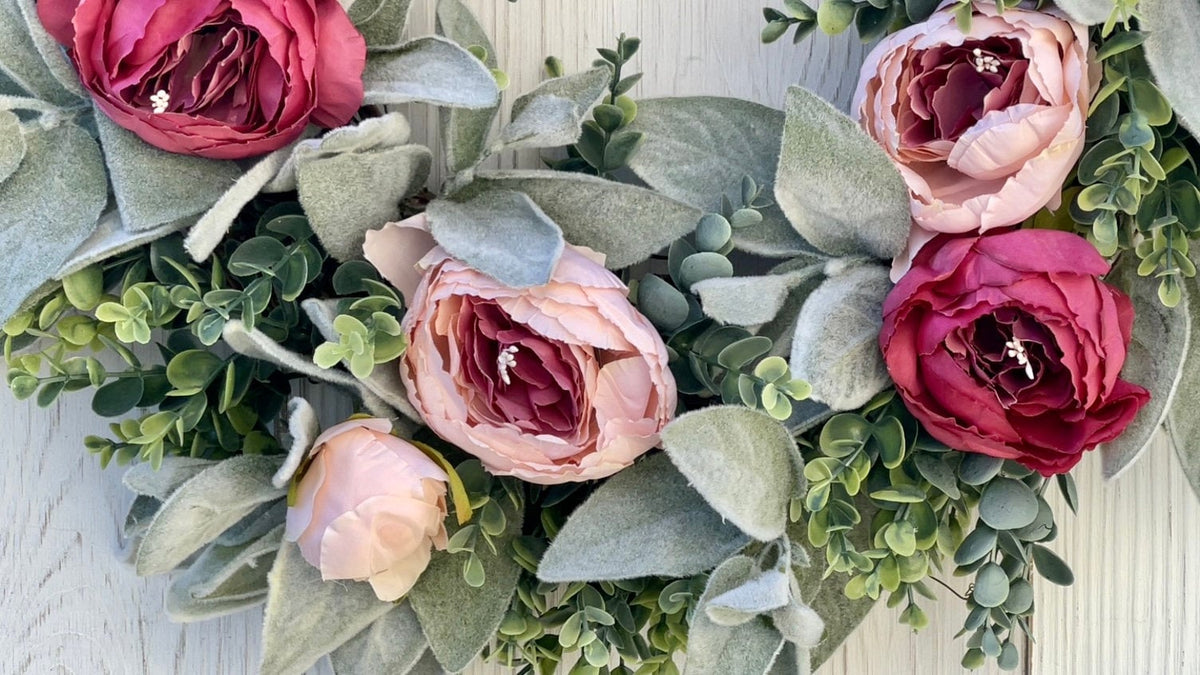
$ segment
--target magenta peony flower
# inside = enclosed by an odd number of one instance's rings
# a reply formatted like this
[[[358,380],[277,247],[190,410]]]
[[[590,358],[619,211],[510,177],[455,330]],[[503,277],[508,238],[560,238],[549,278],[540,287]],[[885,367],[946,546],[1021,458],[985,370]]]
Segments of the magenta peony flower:
[[[926,22],[903,29],[883,40],[865,59],[852,109],[865,130],[884,148],[900,170],[912,194],[915,225],[906,259],[937,233],[968,233],[1018,224],[1048,204],[1057,204],[1063,183],[1083,149],[1086,112],[1093,88],[1089,77],[1087,28],[1047,12],[1012,8],[998,14],[994,2],[976,2],[970,34],[964,35],[957,25],[952,7],[936,12]]]
[[[1073,233],[1026,229],[974,238],[937,238],[923,249],[886,299],[880,342],[889,372],[909,409],[931,435],[955,449],[1015,460],[1045,475],[1067,472],[1081,459],[1082,452],[1118,437],[1150,397],[1146,390],[1119,378],[1131,336],[1134,310],[1127,296],[1098,279],[1109,267],[1091,244]]]
[[[67,48],[85,87],[90,90],[96,105],[118,124],[163,150],[220,159],[235,159],[268,153],[296,139],[310,121],[328,128],[347,124],[362,102],[366,45],[337,0],[38,0],[38,15],[49,33]]]
[[[405,296],[409,308],[402,325],[410,344],[399,366],[411,401],[434,433],[479,458],[491,472],[543,484],[603,478],[623,469],[659,442],[659,432],[675,412],[676,392],[666,348],[654,327],[627,300],[627,288],[586,249],[567,246],[548,284],[531,288],[510,288],[450,257],[425,231],[423,216],[367,234],[365,255]]]
[[[395,601],[407,593],[430,562],[432,548],[445,549],[448,540],[444,525],[448,475],[417,447],[390,434],[391,422],[381,419],[363,419],[344,422],[328,429],[317,438],[310,453],[311,463],[299,483],[295,503],[287,511],[285,539],[297,542],[304,558],[321,572],[323,579],[351,579],[369,582],[381,601]]]

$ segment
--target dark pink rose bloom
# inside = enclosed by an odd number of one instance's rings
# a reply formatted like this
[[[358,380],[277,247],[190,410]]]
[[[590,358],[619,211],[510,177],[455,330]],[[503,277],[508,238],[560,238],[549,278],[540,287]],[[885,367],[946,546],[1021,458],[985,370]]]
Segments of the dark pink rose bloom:
[[[297,139],[309,122],[330,128],[347,124],[362,102],[366,46],[337,0],[39,0],[38,15],[49,33],[66,47],[97,106],[118,124],[163,150],[219,159],[235,159],[267,153]]]
[[[1119,436],[1150,397],[1146,390],[1119,378],[1132,332],[1133,308],[1127,296],[1099,279],[1109,267],[1091,244],[1073,233],[1025,229],[973,238],[939,237],[923,248],[885,301],[881,345],[890,374],[909,409],[934,437],[955,449],[1015,460],[1045,475],[1067,472],[1079,461],[1083,452]]]

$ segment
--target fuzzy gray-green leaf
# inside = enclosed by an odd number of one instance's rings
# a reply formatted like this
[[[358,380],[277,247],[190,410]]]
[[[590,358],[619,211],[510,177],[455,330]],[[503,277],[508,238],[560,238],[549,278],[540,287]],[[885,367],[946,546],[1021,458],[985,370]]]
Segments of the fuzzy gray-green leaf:
[[[106,163],[119,210],[126,228],[135,232],[149,229],[206,211],[224,195],[243,173],[235,162],[208,159],[164,151],[151,145],[134,134],[118,126],[100,111],[95,116]]]
[[[217,464],[211,460],[179,456],[164,457],[158,470],[151,467],[149,463],[138,463],[128,469],[122,479],[125,486],[136,494],[153,497],[161,501],[166,499],[180,486],[204,470]]]
[[[166,610],[171,620],[183,622],[203,620],[233,613],[265,601],[268,589],[267,576],[281,542],[284,528],[281,518],[279,524],[269,532],[251,541],[227,546],[217,542],[206,548],[184,573],[173,579],[167,595]]]
[[[741,406],[713,406],[684,414],[667,425],[662,432],[663,447],[675,465],[715,511],[751,536],[763,542],[778,538],[785,530],[789,502],[798,478],[795,470],[798,451],[794,440],[783,425],[766,414]]]
[[[350,7],[348,14],[355,26],[363,36],[369,50],[375,50],[393,48],[399,44],[406,25],[411,0],[359,0]]]
[[[431,201],[426,211],[432,235],[451,255],[478,270],[511,287],[529,287],[547,284],[564,248],[562,231],[524,193],[502,190],[483,192],[463,202],[441,199]]]
[[[1121,373],[1123,379],[1146,388],[1150,393],[1150,399],[1138,412],[1134,419],[1119,437],[1101,446],[1103,475],[1110,480],[1116,478],[1148,449],[1175,403],[1176,392],[1184,375],[1189,351],[1195,350],[1192,317],[1196,310],[1190,305],[1200,299],[1185,295],[1178,306],[1169,309],[1159,301],[1156,281],[1138,276],[1135,271],[1136,261],[1129,261],[1135,264],[1119,264],[1107,279],[1125,288],[1135,308],[1133,332]]]
[[[741,326],[753,326],[767,323],[775,319],[785,305],[792,289],[819,276],[824,268],[823,264],[816,264],[795,271],[751,277],[714,278],[701,281],[692,285],[691,290],[699,296],[706,315],[723,323]]]
[[[21,128],[20,121],[16,114],[6,110],[0,112],[0,185],[16,171],[25,155],[27,147]]]
[[[1200,57],[1200,46],[1194,38],[1200,31],[1200,4],[1190,0],[1142,0],[1137,7],[1141,18],[1140,27],[1148,36],[1144,44],[1145,54],[1159,87],[1170,101],[1177,115],[1184,125],[1195,133],[1200,132],[1200,89],[1196,88],[1192,74]]]
[[[364,104],[395,104],[417,101],[437,105],[475,109],[488,108],[498,103],[499,91],[491,71],[473,55],[457,44],[445,38],[429,36],[407,42],[394,51],[372,54],[368,60],[364,74]]]
[[[1200,498],[1200,415],[1194,414],[1200,407],[1200,339],[1191,339],[1189,343],[1183,367],[1183,373],[1176,391],[1175,399],[1169,409],[1166,425],[1177,456],[1194,493]],[[1200,280],[1185,277],[1182,281],[1184,288],[1184,301],[1192,326],[1200,326]],[[1193,260],[1200,256],[1196,247],[1192,247],[1190,254]]]
[[[1076,22],[1085,25],[1092,25],[1103,24],[1114,10],[1114,0],[1056,0],[1054,4]]]
[[[81,103],[77,75],[73,86],[62,81],[66,76],[62,68],[62,53],[53,51],[58,46],[49,41],[37,18],[32,2],[28,0],[6,0],[0,3],[0,79],[6,79],[14,83],[30,96],[58,106],[69,106]],[[51,60],[56,58],[60,60],[56,63]]]
[[[261,671],[265,675],[298,675],[312,666],[323,656],[344,644],[394,608],[394,603],[380,601],[368,583],[349,581],[323,581],[319,570],[303,558],[297,545],[285,541],[279,550],[269,576],[270,587],[264,619],[262,638],[263,645]]]
[[[0,186],[0,253],[7,265],[4,283],[0,285],[0,321],[5,320],[18,309],[27,296],[52,277],[70,254],[94,229],[107,199],[107,183],[103,161],[98,147],[85,130],[72,124],[62,124],[49,129],[28,128],[25,135],[26,153],[18,168]]]
[[[497,111],[496,106],[475,110],[456,108],[444,108],[438,111],[447,164],[450,171],[459,172],[474,166],[484,157],[487,149],[487,142]],[[494,48],[487,34],[469,9],[459,0],[439,0],[436,9],[436,26],[438,34],[448,38],[465,48],[478,47],[486,51],[485,65],[490,69],[498,66]]]
[[[469,194],[484,190],[512,190],[525,193],[552,220],[560,226],[566,240],[572,244],[586,246],[606,255],[606,267],[618,269],[643,261],[675,240],[691,232],[702,214],[699,210],[648,189],[589,176],[548,171],[499,171],[483,173],[462,192]]]
[[[685,672],[698,674],[717,673],[728,675],[761,675],[769,670],[784,644],[783,636],[770,625],[764,617],[758,617],[736,626],[723,626],[712,621],[708,614],[708,608],[714,599],[733,590],[741,585],[756,572],[753,559],[739,555],[729,559],[714,570],[700,599],[689,633],[688,657]]]
[[[385,614],[349,641],[329,654],[335,675],[375,675],[385,673],[403,674],[408,672],[427,650],[427,642],[417,618],[409,603],[404,602]]]
[[[687,479],[662,452],[643,460],[608,479],[573,513],[541,560],[537,575],[545,581],[614,580],[653,576],[684,577],[708,570],[744,546],[748,539],[737,527],[725,522],[688,483]]]
[[[482,564],[485,580],[484,585],[478,588],[468,585],[463,576],[464,555],[435,552],[428,568],[423,572],[410,592],[409,597],[433,653],[446,670],[458,672],[464,669],[494,637],[497,629],[512,600],[521,568],[510,554],[511,543],[521,532],[523,515],[513,510],[509,501],[503,501],[507,528],[499,536],[492,538],[498,552],[494,555],[486,545],[480,545],[476,553]]]
[[[893,258],[903,250],[912,223],[909,192],[898,171],[884,152],[854,121],[814,94],[798,86],[788,90],[783,138],[775,185],[776,200],[793,226],[806,240],[822,251],[836,255],[869,255],[883,259]]]
[[[606,67],[598,67],[579,73],[544,81],[530,92],[516,99],[513,104],[510,122],[501,129],[499,142],[509,149],[528,147],[554,147],[572,144],[579,139],[582,123],[588,111],[606,91],[612,71]]]
[[[882,322],[882,303],[892,286],[886,268],[876,265],[857,265],[830,276],[806,299],[797,320],[790,361],[793,375],[813,385],[812,398],[828,405],[835,410],[848,410],[861,406],[889,384],[889,379],[878,343],[878,337]]]

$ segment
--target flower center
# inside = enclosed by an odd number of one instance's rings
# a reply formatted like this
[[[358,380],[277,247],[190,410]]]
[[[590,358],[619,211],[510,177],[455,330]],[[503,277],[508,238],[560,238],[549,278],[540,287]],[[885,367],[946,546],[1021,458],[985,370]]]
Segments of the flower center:
[[[506,385],[511,385],[511,381],[509,369],[516,367],[516,362],[515,355],[518,351],[517,345],[511,345],[506,348],[501,349],[497,358],[497,366],[498,374],[502,382]]]
[[[1024,371],[1029,380],[1035,379],[1032,363],[1029,360],[1028,354],[1024,346],[1019,338],[1014,337],[1005,343],[1006,352],[1008,357],[1017,359],[1018,365],[1024,366]]]
[[[990,54],[984,54],[981,48],[973,48],[972,53],[974,57],[973,63],[977,72],[981,73],[985,72],[998,73],[1001,63],[999,59]]]
[[[153,113],[158,114],[164,113],[168,108],[170,101],[170,96],[167,91],[160,89],[153,95],[150,98]]]

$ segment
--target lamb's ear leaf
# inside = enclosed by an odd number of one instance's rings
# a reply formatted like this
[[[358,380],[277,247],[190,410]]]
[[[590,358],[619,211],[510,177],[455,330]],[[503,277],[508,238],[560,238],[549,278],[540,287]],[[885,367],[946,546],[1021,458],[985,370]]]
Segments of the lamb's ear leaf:
[[[1103,24],[1110,16],[1115,9],[1113,0],[1056,0],[1054,4],[1076,22],[1085,25]]]
[[[394,609],[394,603],[380,601],[369,584],[355,581],[323,581],[320,571],[305,560],[296,544],[284,541],[278,552],[268,578],[269,584],[262,636],[263,645],[261,671],[265,675],[290,675],[302,673],[324,656],[351,640],[378,619]]]
[[[1167,429],[1184,472],[1195,494],[1200,500],[1200,417],[1195,412],[1200,404],[1200,336],[1193,333],[1189,341],[1183,366],[1183,373],[1176,390],[1175,399],[1170,407],[1167,418]],[[1182,281],[1184,289],[1184,302],[1193,327],[1200,327],[1200,281],[1196,278],[1186,278]],[[1200,250],[1193,246],[1190,255],[1193,262],[1200,257]],[[1177,306],[1176,313],[1182,309]]]
[[[448,169],[456,173],[473,167],[485,157],[488,147],[488,140],[498,109],[497,105],[475,110],[460,108],[443,108],[439,110],[439,118]],[[475,47],[483,50],[483,62],[489,69],[498,67],[494,48],[486,32],[470,10],[459,0],[438,0],[436,11],[436,32],[465,48]]]
[[[883,150],[851,119],[811,92],[798,87],[788,89],[783,137],[775,185],[775,199],[795,229],[816,248],[831,255],[867,255],[882,259],[892,259],[904,249],[911,225],[911,209],[909,192],[899,172]]]
[[[1186,373],[1191,351],[1197,349],[1192,318],[1198,310],[1191,306],[1200,299],[1187,293],[1176,308],[1164,307],[1158,296],[1158,280],[1138,276],[1136,257],[1121,262],[1108,276],[1107,280],[1125,289],[1134,305],[1133,333],[1121,372],[1122,380],[1144,387],[1150,392],[1150,398],[1119,437],[1101,446],[1102,470],[1106,479],[1115,479],[1142,456],[1151,445],[1172,409],[1187,410],[1176,405],[1176,397]]]
[[[739,555],[727,560],[714,570],[698,603],[689,632],[689,645],[686,673],[726,673],[732,675],[762,675],[769,671],[784,646],[784,637],[763,617],[755,617],[741,624],[730,626],[717,624],[710,616],[709,609],[713,600],[743,585],[759,572],[752,558]]]
[[[1146,58],[1154,75],[1155,82],[1169,101],[1180,121],[1194,133],[1200,133],[1200,94],[1191,75],[1200,56],[1200,47],[1194,38],[1200,31],[1200,5],[1194,2],[1171,0],[1143,0],[1138,6],[1140,21],[1139,27],[1147,36],[1144,46]]]
[[[0,79],[12,82],[26,95],[59,107],[68,107],[80,104],[86,95],[80,86],[78,77],[66,59],[62,50],[46,32],[38,19],[33,0],[10,0],[0,4]]]
[[[531,91],[517,99],[513,104],[510,122],[502,128],[498,142],[507,149],[557,147],[574,143],[580,138],[582,124],[588,111],[605,93],[612,71],[607,67],[598,67],[583,72],[544,81]]]
[[[167,596],[166,611],[171,620],[182,622],[198,621],[230,614],[264,602],[268,591],[267,577],[282,539],[284,526],[281,517],[276,527],[255,539],[227,546],[219,541],[210,544],[184,572],[173,579]]]
[[[351,21],[363,36],[369,50],[391,49],[399,45],[406,25],[411,0],[357,0],[348,8],[348,15]]]
[[[435,36],[428,36],[407,42],[395,50],[372,54],[368,59],[364,74],[364,105],[385,105],[412,102],[423,102],[435,105],[476,109],[490,108],[498,104],[499,90],[491,70],[471,53],[451,40]]]
[[[724,521],[688,483],[688,479],[675,467],[663,452],[642,460],[608,479],[572,514],[541,560],[538,571],[539,579],[551,582],[619,580],[650,576],[686,577],[709,570],[750,541],[738,528]]]
[[[385,673],[407,674],[427,651],[427,642],[416,615],[408,602],[404,602],[382,616],[348,642],[334,650],[330,655],[331,664],[335,675],[376,675]]]

